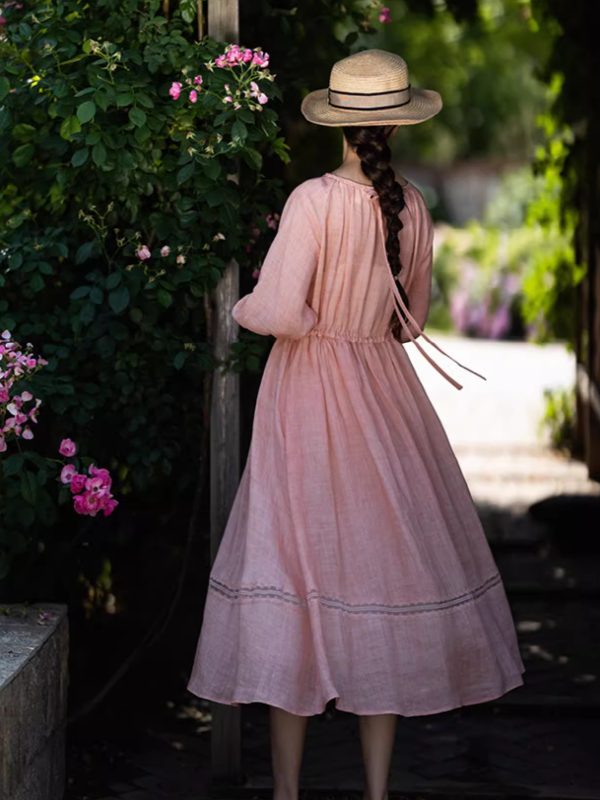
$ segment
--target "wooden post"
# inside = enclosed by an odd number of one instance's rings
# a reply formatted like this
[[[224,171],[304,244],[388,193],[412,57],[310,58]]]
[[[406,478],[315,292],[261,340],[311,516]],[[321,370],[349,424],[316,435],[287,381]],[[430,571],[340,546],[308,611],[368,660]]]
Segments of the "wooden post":
[[[240,474],[239,397],[239,377],[237,373],[217,371],[214,376],[211,409],[211,445],[210,450],[211,472],[211,563],[216,556],[238,486]],[[212,777],[214,782],[233,784],[241,782],[241,708],[212,703]],[[227,266],[220,282],[212,297],[213,338],[215,357],[220,360],[228,355],[230,346],[238,337],[238,327],[231,315],[232,308],[239,297],[239,266],[233,259]],[[208,0],[208,35],[217,40],[230,43],[239,41],[239,13],[238,0]]]

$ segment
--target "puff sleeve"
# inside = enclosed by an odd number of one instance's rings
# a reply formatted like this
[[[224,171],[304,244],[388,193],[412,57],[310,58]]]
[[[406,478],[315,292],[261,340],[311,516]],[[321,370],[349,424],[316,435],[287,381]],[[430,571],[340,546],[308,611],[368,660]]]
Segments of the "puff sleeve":
[[[233,308],[232,315],[239,325],[260,334],[281,337],[300,338],[308,334],[317,323],[317,315],[307,302],[308,292],[318,264],[321,247],[321,226],[306,182],[297,187],[290,195],[283,210],[278,231],[264,260],[257,283],[252,292],[240,299]]]

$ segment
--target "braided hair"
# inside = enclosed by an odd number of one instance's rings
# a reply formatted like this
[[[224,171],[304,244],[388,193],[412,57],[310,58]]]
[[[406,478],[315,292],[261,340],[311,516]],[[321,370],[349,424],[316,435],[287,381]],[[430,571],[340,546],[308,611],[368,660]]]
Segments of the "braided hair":
[[[399,233],[404,226],[399,216],[405,205],[404,193],[402,185],[397,181],[391,165],[391,153],[388,140],[395,126],[343,126],[342,131],[349,145],[356,150],[361,162],[362,173],[370,179],[378,195],[381,209],[385,219],[387,229],[386,250],[388,263],[396,280],[401,270]],[[391,323],[392,334],[400,341],[402,330],[400,321],[394,312]],[[409,300],[403,287],[397,279],[399,292],[405,304],[409,309]],[[406,315],[399,309],[406,323]]]

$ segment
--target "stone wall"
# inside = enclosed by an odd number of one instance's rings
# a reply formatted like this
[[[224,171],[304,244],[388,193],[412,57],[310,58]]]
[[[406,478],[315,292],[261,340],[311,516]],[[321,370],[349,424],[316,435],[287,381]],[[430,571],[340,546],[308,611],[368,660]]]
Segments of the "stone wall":
[[[65,727],[67,708],[68,668],[68,626],[66,606],[52,605],[36,607],[11,606],[0,608],[0,800],[62,800],[65,786]]]

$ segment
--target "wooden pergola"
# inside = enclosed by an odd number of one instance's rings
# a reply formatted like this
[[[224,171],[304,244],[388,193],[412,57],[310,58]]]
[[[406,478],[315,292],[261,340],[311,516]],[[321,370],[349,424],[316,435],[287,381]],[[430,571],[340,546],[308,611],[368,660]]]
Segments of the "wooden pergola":
[[[215,559],[236,493],[240,474],[239,375],[231,371],[225,372],[216,371],[213,378],[211,409],[210,454],[211,564]],[[212,703],[212,777],[215,782],[238,784],[241,779],[241,708]],[[230,313],[239,296],[239,266],[233,259],[227,266],[223,276],[211,299],[214,349],[216,359],[225,359],[229,354],[230,346],[237,340],[238,328]],[[239,43],[239,0],[208,0],[208,34],[214,39],[231,43]],[[198,33],[201,38],[203,31],[202,0],[198,0]]]

